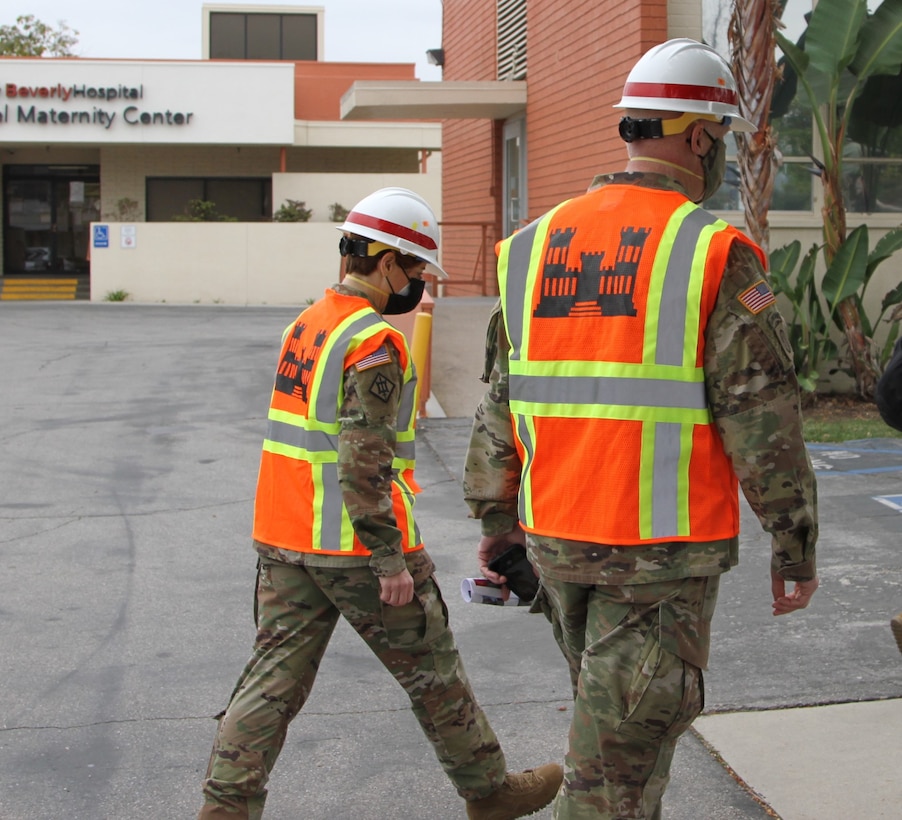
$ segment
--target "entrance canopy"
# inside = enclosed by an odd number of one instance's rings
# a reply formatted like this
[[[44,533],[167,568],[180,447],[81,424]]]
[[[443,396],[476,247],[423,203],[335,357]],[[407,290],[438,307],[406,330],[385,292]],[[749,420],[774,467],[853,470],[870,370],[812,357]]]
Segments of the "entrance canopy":
[[[426,82],[416,81],[356,81],[341,98],[340,115],[343,120],[456,119],[460,118],[507,119],[526,109],[527,83],[523,81]]]

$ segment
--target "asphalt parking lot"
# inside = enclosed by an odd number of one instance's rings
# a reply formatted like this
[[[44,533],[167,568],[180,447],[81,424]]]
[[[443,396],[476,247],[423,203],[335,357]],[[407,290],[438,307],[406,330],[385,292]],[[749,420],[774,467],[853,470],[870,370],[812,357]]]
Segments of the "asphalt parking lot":
[[[249,539],[254,484],[278,340],[294,308],[50,303],[0,303],[0,348],[2,352],[0,508],[3,719],[0,734],[0,816],[6,820],[182,819],[195,815],[215,721],[251,648],[255,557]],[[810,610],[775,620],[769,613],[768,542],[745,506],[740,565],[725,577],[715,622],[705,713],[679,746],[663,815],[670,820],[897,818],[902,799],[897,728],[902,724],[902,658],[891,637],[888,620],[902,608],[902,439],[810,446],[819,474],[821,587]],[[455,402],[477,393],[486,300],[439,300],[435,306],[436,348],[433,353],[436,414],[421,422],[418,440],[418,519],[447,599],[453,627],[476,692],[501,738],[512,769],[561,758],[569,724],[569,682],[545,620],[519,609],[465,604],[458,591],[461,578],[474,574],[478,524],[468,519],[458,481],[470,422]],[[339,625],[308,705],[296,720],[271,783],[267,818],[458,819],[464,812],[408,710],[406,699],[353,633]]]

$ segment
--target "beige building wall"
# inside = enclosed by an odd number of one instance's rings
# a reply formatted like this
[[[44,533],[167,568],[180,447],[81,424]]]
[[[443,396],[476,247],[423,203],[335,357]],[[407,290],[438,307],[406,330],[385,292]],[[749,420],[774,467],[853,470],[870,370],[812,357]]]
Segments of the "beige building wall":
[[[104,301],[110,292],[125,291],[129,301],[144,303],[251,305],[302,305],[321,296],[324,290],[339,279],[338,233],[331,223],[168,223],[109,223],[109,248],[92,248],[91,273],[91,301]],[[123,247],[123,236],[133,239],[129,247]]]
[[[156,146],[109,146],[95,152],[101,165],[102,214],[105,218],[116,219],[117,205],[123,198],[139,202],[138,219],[145,219],[145,180],[150,177],[274,177],[273,210],[277,209],[287,198],[303,200],[314,209],[312,221],[328,221],[329,205],[337,201],[348,207],[371,191],[390,184],[406,185],[421,193],[438,211],[441,193],[441,154],[437,152],[431,155],[427,164],[428,174],[420,174],[417,153],[408,149],[303,147],[286,149],[286,174],[280,174],[281,151],[278,147]],[[305,182],[286,183],[295,173],[304,176]],[[306,187],[315,178],[321,180],[314,191],[308,191]],[[333,185],[336,191],[334,195],[324,189]]]
[[[702,40],[702,6],[700,0],[670,0],[667,5],[667,25],[669,38],[686,37],[698,40]]]
[[[441,172],[440,155],[435,155],[430,161],[429,174],[383,173],[379,174],[291,173],[273,175],[273,210],[289,199],[303,201],[306,207],[313,209],[312,222],[328,221],[331,205],[336,203],[348,209],[365,196],[382,187],[397,186],[408,188],[419,194],[432,206],[438,220],[441,220]]]

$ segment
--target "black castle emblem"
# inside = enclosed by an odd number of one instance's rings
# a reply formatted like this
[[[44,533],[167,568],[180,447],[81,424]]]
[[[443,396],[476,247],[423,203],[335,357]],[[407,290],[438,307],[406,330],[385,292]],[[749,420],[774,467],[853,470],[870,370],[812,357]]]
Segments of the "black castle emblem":
[[[621,230],[621,237],[614,265],[601,267],[605,252],[580,253],[579,267],[569,265],[569,251],[576,229],[572,228],[555,229],[551,234],[542,270],[542,294],[534,313],[536,317],[556,318],[574,316],[637,316],[633,297],[636,276],[645,243],[651,229],[626,227]]]
[[[275,381],[275,391],[301,398],[304,402],[308,402],[308,394],[309,382],[316,359],[321,350],[327,334],[321,330],[316,333],[313,346],[308,355],[308,350],[306,346],[300,349],[300,338],[306,329],[306,323],[299,322],[295,325],[291,338],[278,368]]]

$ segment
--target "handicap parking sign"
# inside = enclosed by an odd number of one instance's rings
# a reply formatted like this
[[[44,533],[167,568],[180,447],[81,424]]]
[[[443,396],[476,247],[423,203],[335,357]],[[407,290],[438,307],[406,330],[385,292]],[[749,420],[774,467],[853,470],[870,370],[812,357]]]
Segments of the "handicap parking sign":
[[[109,225],[93,225],[93,248],[109,248]]]

